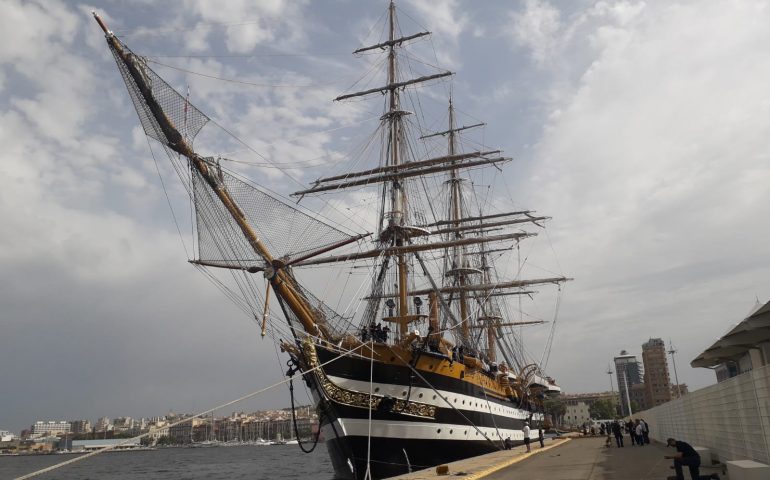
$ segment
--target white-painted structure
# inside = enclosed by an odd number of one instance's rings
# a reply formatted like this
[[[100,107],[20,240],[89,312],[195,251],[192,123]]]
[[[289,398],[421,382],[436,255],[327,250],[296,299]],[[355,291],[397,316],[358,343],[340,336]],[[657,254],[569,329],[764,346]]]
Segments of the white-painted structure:
[[[690,393],[682,397],[635,415],[645,420],[650,425],[650,436],[654,439],[663,442],[670,437],[710,449],[713,458],[724,463],[733,460],[752,460],[770,466],[770,365],[765,365],[708,387]]]
[[[739,460],[735,461],[727,461],[727,470],[730,480],[767,480],[770,476],[770,466],[749,460]]]

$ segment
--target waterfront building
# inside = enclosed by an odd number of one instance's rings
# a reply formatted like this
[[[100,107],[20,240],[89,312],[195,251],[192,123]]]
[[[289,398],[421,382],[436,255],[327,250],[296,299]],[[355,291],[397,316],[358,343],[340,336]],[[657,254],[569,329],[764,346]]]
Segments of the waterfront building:
[[[642,374],[643,370],[638,361],[635,355],[630,354],[624,350],[619,353],[621,354],[614,358],[616,376],[619,393],[621,409],[621,414],[626,417],[631,411],[629,402],[631,395],[631,387],[642,383]]]
[[[576,401],[565,404],[565,413],[563,419],[564,424],[571,427],[577,427],[586,424],[590,419],[590,415],[589,413],[590,407],[585,401]]]
[[[617,406],[618,396],[617,392],[600,392],[596,393],[568,394],[561,394],[559,399],[564,402],[565,408],[565,413],[561,422],[567,426],[578,427],[587,423],[592,419],[590,413],[591,408],[596,401],[604,400],[608,400]]]
[[[147,426],[148,430],[148,437],[156,441],[160,438],[169,436],[169,429],[168,424],[165,420],[158,419],[150,421]]]
[[[17,438],[15,436],[12,432],[4,430],[0,430],[0,442],[10,442]]]
[[[133,434],[137,433],[135,426],[135,421],[130,417],[120,417],[114,419],[112,423],[113,427],[114,434]]]
[[[96,433],[97,432],[105,432],[113,430],[113,426],[110,419],[107,417],[102,417],[98,419],[94,429]]]
[[[647,342],[642,345],[642,356],[644,368],[645,402],[644,408],[650,408],[672,400],[670,375],[669,374],[667,354],[664,341],[659,338],[650,338]]]
[[[76,434],[84,434],[91,433],[92,427],[90,420],[74,420],[70,422],[71,428],[71,433]]]
[[[739,375],[765,366],[770,365],[770,302],[763,304],[757,302],[746,317],[690,363],[693,368],[701,367],[714,369],[718,383]]]
[[[30,427],[32,437],[53,436],[63,435],[69,433],[71,428],[70,423],[66,421],[37,421]]]
[[[90,451],[99,450],[106,447],[113,447],[120,444],[120,446],[114,447],[119,450],[126,450],[140,447],[140,441],[131,439],[95,439],[93,440],[72,440],[70,446],[69,450],[74,451]]]

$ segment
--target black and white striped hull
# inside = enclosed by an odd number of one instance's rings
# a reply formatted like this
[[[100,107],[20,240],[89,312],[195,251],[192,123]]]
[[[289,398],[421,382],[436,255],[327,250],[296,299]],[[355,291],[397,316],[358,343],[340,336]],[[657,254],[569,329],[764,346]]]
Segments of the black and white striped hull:
[[[494,399],[484,393],[481,388],[471,383],[428,372],[421,372],[427,383],[411,375],[409,367],[389,364],[375,363],[370,385],[370,363],[368,359],[345,357],[328,365],[323,369],[329,381],[348,390],[407,399],[435,406],[435,415],[431,418],[405,414],[395,410],[372,410],[370,419],[370,409],[347,405],[328,398],[316,383],[312,389],[323,410],[322,428],[337,478],[363,480],[368,466],[374,479],[385,478],[453,461],[499,450],[507,437],[516,445],[525,442],[522,430],[525,421],[529,420],[535,432],[543,416],[515,406],[511,401]],[[322,348],[317,348],[320,363],[333,359],[337,355]]]

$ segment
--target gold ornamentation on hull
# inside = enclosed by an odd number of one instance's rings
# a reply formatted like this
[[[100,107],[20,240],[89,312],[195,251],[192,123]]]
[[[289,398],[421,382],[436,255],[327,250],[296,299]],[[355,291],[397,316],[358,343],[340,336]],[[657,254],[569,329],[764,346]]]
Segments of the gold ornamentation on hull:
[[[356,391],[344,388],[337,385],[328,378],[323,369],[319,368],[315,372],[323,393],[331,400],[347,406],[377,410],[386,396]],[[393,398],[393,405],[392,410],[401,414],[434,419],[436,410],[435,406],[423,403]],[[312,341],[304,340],[302,344],[303,351],[308,362],[308,370],[319,366],[315,346]]]

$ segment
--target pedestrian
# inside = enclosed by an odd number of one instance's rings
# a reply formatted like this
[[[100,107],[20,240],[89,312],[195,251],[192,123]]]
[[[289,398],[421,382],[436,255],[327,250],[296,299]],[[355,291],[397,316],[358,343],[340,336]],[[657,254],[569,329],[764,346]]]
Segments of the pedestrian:
[[[649,436],[649,427],[647,423],[642,419],[640,419],[640,423],[642,426],[643,443],[645,444],[649,444],[650,443]]]
[[[504,448],[507,450],[511,450],[513,446],[513,444],[509,436],[504,441]]]
[[[635,435],[634,426],[633,422],[630,420],[624,425],[626,426],[626,430],[630,437],[632,447],[633,446],[634,446],[636,442],[635,441]]]
[[[524,443],[526,447],[528,453],[529,452],[531,451],[530,442],[530,428],[528,422],[525,422],[524,425],[523,430],[522,428],[524,439]]]
[[[643,446],[644,445],[643,438],[643,429],[641,423],[637,419],[634,427],[635,437],[636,441],[639,446]]]
[[[615,438],[617,447],[624,447],[623,440],[622,432],[620,423],[616,420],[612,425],[612,432]]]
[[[687,443],[682,441],[678,441],[673,438],[667,438],[667,446],[675,448],[677,452],[673,455],[668,455],[663,458],[674,460],[674,467],[677,480],[684,480],[682,468],[683,465],[687,466],[692,480],[719,480],[718,474],[713,474],[706,476],[700,476],[699,471],[701,460],[699,454]]]
[[[540,444],[540,448],[544,448],[544,435],[543,430],[541,425],[538,430],[538,439]]]

